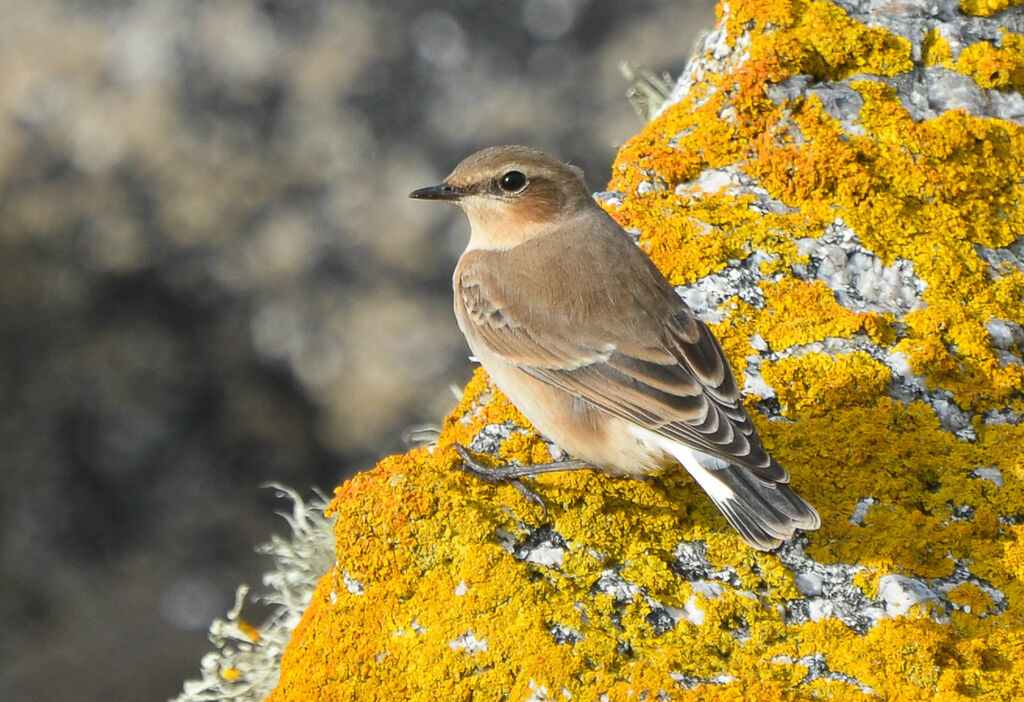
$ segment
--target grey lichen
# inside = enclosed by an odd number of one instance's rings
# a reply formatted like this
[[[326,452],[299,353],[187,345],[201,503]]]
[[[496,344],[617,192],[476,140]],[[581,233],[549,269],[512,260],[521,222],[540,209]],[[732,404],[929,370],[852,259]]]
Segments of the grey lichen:
[[[269,542],[257,548],[258,552],[270,556],[273,566],[263,577],[264,590],[251,598],[249,585],[238,587],[234,606],[223,619],[216,619],[209,628],[209,638],[215,649],[203,657],[200,667],[200,679],[185,681],[181,694],[170,702],[208,702],[214,700],[257,701],[269,695],[278,681],[281,657],[293,630],[300,620],[319,578],[334,565],[332,522],[323,515],[329,499],[319,491],[307,502],[297,492],[279,484],[269,484],[279,495],[292,501],[292,511],[280,513],[290,527],[290,536],[274,535]],[[261,625],[254,627],[245,622],[241,615],[245,603],[257,601],[270,606],[270,614]]]

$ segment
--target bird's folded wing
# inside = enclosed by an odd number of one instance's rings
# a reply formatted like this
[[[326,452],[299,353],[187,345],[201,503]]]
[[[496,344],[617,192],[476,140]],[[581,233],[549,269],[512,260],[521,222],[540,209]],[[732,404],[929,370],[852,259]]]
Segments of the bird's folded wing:
[[[787,473],[767,455],[744,408],[733,376],[721,348],[705,325],[694,317],[666,283],[671,302],[662,300],[660,317],[620,324],[609,323],[610,311],[570,305],[556,321],[536,309],[537,295],[526,299],[508,294],[506,281],[495,276],[465,272],[458,287],[475,335],[493,352],[535,378],[562,389],[610,413],[658,434],[745,467],[764,481],[787,482]],[[650,309],[637,312],[649,316]]]

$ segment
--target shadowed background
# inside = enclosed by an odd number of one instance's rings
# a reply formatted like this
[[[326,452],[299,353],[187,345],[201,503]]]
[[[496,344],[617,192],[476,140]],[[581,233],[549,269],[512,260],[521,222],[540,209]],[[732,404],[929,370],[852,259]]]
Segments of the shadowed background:
[[[625,99],[619,61],[679,74],[697,32],[714,22],[709,1],[526,0],[508,3],[442,2],[103,0],[0,1],[0,370],[0,699],[153,700],[177,694],[183,679],[196,675],[209,621],[229,608],[238,582],[258,583],[263,565],[252,547],[285,528],[273,511],[287,507],[258,485],[273,479],[308,493],[314,484],[326,490],[385,454],[403,450],[403,429],[441,419],[471,370],[450,307],[450,273],[468,233],[458,212],[406,200],[409,190],[438,182],[464,156],[483,145],[524,142],[585,167],[591,190],[604,186],[616,148],[641,126]]]

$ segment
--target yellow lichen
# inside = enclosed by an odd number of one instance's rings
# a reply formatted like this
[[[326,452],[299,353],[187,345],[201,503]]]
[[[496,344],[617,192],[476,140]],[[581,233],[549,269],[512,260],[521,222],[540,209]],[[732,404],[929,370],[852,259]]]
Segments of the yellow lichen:
[[[924,66],[942,65],[948,67],[952,67],[952,51],[949,43],[941,34],[938,28],[931,28],[926,33],[922,45],[922,62]]]
[[[1001,47],[997,47],[987,42],[979,42],[963,49],[955,63],[955,70],[971,77],[984,89],[1005,89],[1010,88],[1020,91],[1024,90],[1024,36],[1003,30]]]
[[[864,328],[865,321],[874,315],[858,314],[843,307],[836,302],[834,294],[824,283],[817,281],[810,283],[785,277],[777,283],[762,284],[766,306],[760,313],[755,313],[754,328],[758,329],[770,348],[780,350],[796,345],[822,340],[830,336],[847,338]]]
[[[891,374],[888,367],[876,361],[862,351],[833,357],[816,352],[761,365],[763,379],[774,388],[785,415],[799,417],[825,414],[842,407],[868,402],[873,403],[873,398],[883,394],[890,384]]]
[[[960,0],[960,6],[965,14],[987,17],[1017,5],[1021,4],[1023,0]]]
[[[950,390],[959,405],[966,408],[983,410],[1004,405],[1024,387],[1024,365],[1017,363],[1004,364],[992,346],[989,335],[980,316],[971,315],[964,305],[950,300],[936,302],[927,308],[910,312],[903,318],[908,328],[906,336],[894,348],[906,354],[914,371],[925,377],[932,386]]]
[[[882,28],[869,27],[852,20],[844,10],[833,3],[814,0],[770,0],[739,3],[733,7],[727,23],[729,37],[733,39],[743,33],[742,28],[751,27],[752,36],[770,37],[769,41],[752,43],[750,51],[751,63],[764,69],[769,80],[778,80],[787,75],[806,74],[825,80],[838,80],[855,73],[871,73],[888,76],[911,70],[910,42]]]
[[[955,604],[962,607],[967,614],[984,614],[991,610],[993,606],[992,598],[975,584],[965,582],[954,587],[948,594],[949,600]]]
[[[955,112],[915,123],[889,86],[866,80],[851,83],[863,100],[856,134],[846,129],[813,97],[775,104],[766,86],[802,72],[826,81],[862,72],[889,75],[911,69],[909,43],[883,30],[859,25],[833,4],[803,0],[758,0],[731,4],[723,23],[730,42],[749,37],[748,59],[698,82],[683,101],[665,112],[620,151],[610,186],[628,195],[612,215],[642,232],[640,242],[674,284],[690,283],[760,249],[771,255],[761,287],[763,306],[731,298],[714,328],[737,371],[743,373],[758,335],[772,353],[792,349],[792,356],[759,365],[792,420],[775,422],[753,411],[759,433],[794,485],[821,512],[822,528],[809,536],[808,555],[823,563],[855,563],[863,567],[853,579],[866,597],[877,597],[879,577],[894,572],[925,580],[952,577],[959,563],[1006,599],[997,605],[978,585],[960,584],[949,595],[958,608],[941,624],[927,608],[907,617],[883,620],[863,636],[834,618],[789,625],[775,606],[799,596],[791,573],[774,554],[747,549],[682,470],[669,470],[652,483],[579,472],[540,476],[529,485],[546,503],[543,511],[509,485],[488,485],[457,471],[453,441],[467,444],[487,424],[529,425],[478,370],[444,427],[437,446],[386,459],[339,488],[335,497],[337,568],[324,576],[284,658],[280,685],[271,700],[384,699],[524,700],[544,688],[549,699],[637,699],[663,691],[678,700],[868,698],[862,690],[837,678],[804,682],[803,656],[820,656],[832,671],[855,679],[885,700],[1018,699],[1024,697],[1024,481],[1024,425],[973,421],[973,441],[947,431],[930,405],[889,398],[889,369],[861,350],[833,358],[799,350],[805,344],[838,338],[906,358],[913,371],[968,412],[1023,411],[1020,348],[994,349],[985,326],[995,319],[1024,324],[1024,271],[990,263],[981,250],[1010,246],[1024,229],[1024,130],[1016,124]],[[886,264],[907,260],[924,285],[920,310],[882,315],[846,309],[823,283],[802,281],[798,240],[817,236],[839,221]],[[700,540],[713,567],[733,569],[736,581],[711,598],[672,569],[677,545]],[[738,168],[783,206],[773,215],[753,211],[750,196],[699,192],[692,182],[704,169]],[[518,559],[505,548],[525,537],[524,524],[548,528],[566,544],[558,567]],[[1021,47],[1006,35],[991,71],[980,48],[959,63],[1011,88]],[[547,459],[547,444],[528,432],[504,440],[500,458],[525,463]],[[702,625],[682,620],[668,632],[655,628],[651,603],[701,609]],[[591,592],[596,580],[610,570],[644,591],[629,602]],[[936,32],[926,39],[925,62],[946,64],[943,42]],[[671,677],[678,673],[727,682],[685,690]],[[874,500],[860,522],[849,520],[863,498]],[[555,625],[577,636],[562,644],[550,633]],[[660,187],[637,191],[652,177]]]
[[[537,434],[514,434],[502,442],[499,452],[500,457],[506,460],[511,460],[525,457],[525,464],[548,462],[552,460],[547,444]]]

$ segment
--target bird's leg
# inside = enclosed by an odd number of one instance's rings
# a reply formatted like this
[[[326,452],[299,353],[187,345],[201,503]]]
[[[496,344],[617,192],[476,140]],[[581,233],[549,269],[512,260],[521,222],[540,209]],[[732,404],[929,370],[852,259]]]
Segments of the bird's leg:
[[[590,464],[580,460],[568,460],[525,465],[507,465],[495,467],[489,467],[477,462],[461,444],[452,444],[463,460],[463,470],[486,482],[496,483],[514,480],[546,473],[593,468]]]
[[[667,492],[668,488],[661,478],[657,475],[651,474],[645,474],[637,478],[647,484],[656,486],[658,488],[663,492]]]
[[[543,501],[537,494],[522,484],[521,478],[533,476],[546,473],[585,469],[592,469],[592,465],[580,460],[568,460],[526,465],[506,465],[493,468],[485,466],[473,459],[465,447],[458,443],[452,444],[464,463],[459,469],[472,475],[479,479],[489,483],[511,482],[528,500],[545,508]]]

